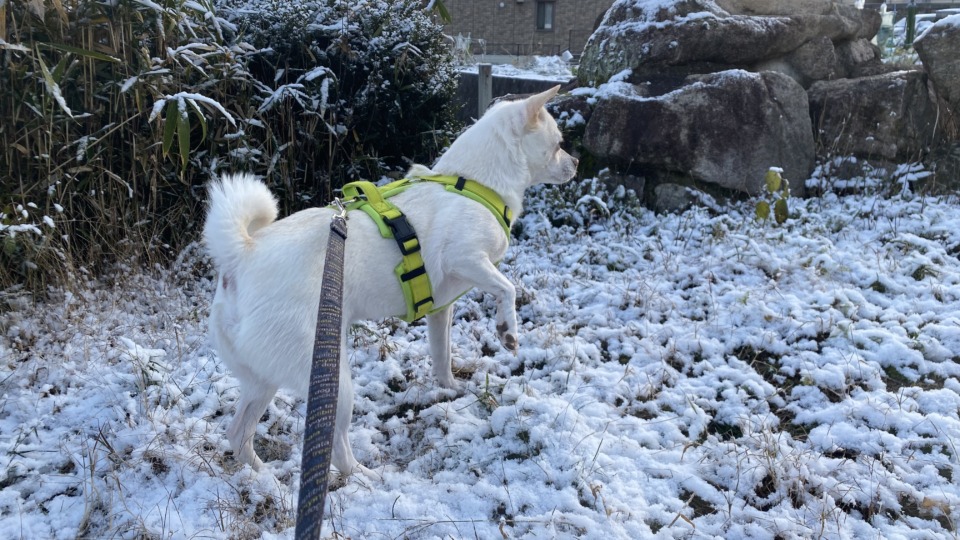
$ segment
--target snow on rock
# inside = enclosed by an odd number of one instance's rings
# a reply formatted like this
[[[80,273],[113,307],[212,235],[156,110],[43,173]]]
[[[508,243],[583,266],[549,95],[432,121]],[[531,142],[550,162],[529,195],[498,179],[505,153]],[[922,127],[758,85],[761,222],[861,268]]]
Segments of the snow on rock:
[[[915,40],[914,45],[921,61],[939,97],[947,102],[955,115],[960,115],[960,76],[958,72],[960,64],[956,55],[956,51],[960,45],[960,12],[942,19],[931,25]]]
[[[781,227],[754,222],[749,203],[718,214],[697,207],[679,215],[656,216],[635,206],[628,194],[591,193],[608,212],[593,212],[582,185],[533,190],[502,269],[517,286],[521,330],[518,356],[502,349],[496,337],[493,300],[475,290],[456,303],[452,339],[461,392],[438,389],[431,381],[425,325],[387,321],[359,324],[351,333],[351,360],[357,392],[351,439],[359,460],[384,475],[377,483],[357,476],[334,483],[328,499],[324,538],[794,538],[933,537],[950,535],[960,515],[956,442],[960,436],[960,208],[953,202],[903,195],[891,198],[865,194],[790,200],[792,216]],[[305,404],[282,390],[259,425],[256,444],[268,470],[257,473],[234,462],[224,433],[238,395],[237,383],[208,345],[205,322],[214,283],[202,255],[189,250],[173,268],[157,276],[134,274],[31,304],[9,293],[0,300],[0,538],[148,537],[292,538]]]

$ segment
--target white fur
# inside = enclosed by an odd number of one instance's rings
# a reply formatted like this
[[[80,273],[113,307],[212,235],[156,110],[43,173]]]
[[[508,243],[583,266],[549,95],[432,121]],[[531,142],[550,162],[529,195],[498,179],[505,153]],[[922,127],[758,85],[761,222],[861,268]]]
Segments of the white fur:
[[[258,420],[281,385],[306,396],[324,259],[332,211],[325,208],[307,209],[276,222],[277,203],[265,186],[251,175],[228,175],[209,186],[209,211],[202,236],[220,274],[209,322],[213,344],[241,384],[241,397],[227,435],[237,459],[258,469],[263,465],[251,445]],[[474,286],[494,296],[497,303],[497,328],[503,345],[515,352],[518,345],[514,287],[493,265],[503,257],[509,243],[495,217],[484,206],[435,184],[420,184],[391,199],[406,215],[419,236],[436,306],[445,305]],[[560,131],[542,106],[557,93],[558,87],[524,100],[497,104],[455,141],[432,169],[417,165],[410,170],[410,176],[439,174],[464,176],[492,188],[519,216],[525,189],[537,183],[562,183],[574,177],[577,161],[560,148]],[[393,271],[401,259],[394,240],[382,238],[373,222],[360,212],[351,215],[345,255],[342,339],[352,321],[405,315],[405,302]],[[339,395],[332,463],[344,475],[356,470],[373,475],[354,458],[347,437],[353,406],[353,390],[348,362],[341,350]],[[443,387],[455,387],[450,358],[451,307],[427,317],[434,376]]]

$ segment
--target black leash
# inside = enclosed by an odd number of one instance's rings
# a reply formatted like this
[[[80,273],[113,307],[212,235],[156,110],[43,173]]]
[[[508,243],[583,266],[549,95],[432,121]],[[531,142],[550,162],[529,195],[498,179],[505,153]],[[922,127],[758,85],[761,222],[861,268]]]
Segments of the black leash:
[[[339,199],[334,202],[342,211],[332,219],[325,259],[311,372],[302,455],[301,477],[295,538],[299,540],[314,540],[320,537],[325,500],[328,489],[328,482],[337,404],[341,342],[344,246],[347,235],[346,213]]]

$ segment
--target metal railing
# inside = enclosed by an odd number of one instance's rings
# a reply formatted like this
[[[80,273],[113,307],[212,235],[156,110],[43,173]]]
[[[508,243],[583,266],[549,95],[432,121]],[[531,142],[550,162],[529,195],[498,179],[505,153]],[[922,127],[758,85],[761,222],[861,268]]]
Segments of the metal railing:
[[[929,12],[943,9],[956,8],[960,8],[960,0],[935,0],[929,1],[921,0],[917,0],[913,3],[920,12]],[[911,4],[911,0],[895,0],[884,2],[866,2],[863,7],[880,11],[882,5],[886,4],[888,10],[893,11],[900,11],[904,10]]]

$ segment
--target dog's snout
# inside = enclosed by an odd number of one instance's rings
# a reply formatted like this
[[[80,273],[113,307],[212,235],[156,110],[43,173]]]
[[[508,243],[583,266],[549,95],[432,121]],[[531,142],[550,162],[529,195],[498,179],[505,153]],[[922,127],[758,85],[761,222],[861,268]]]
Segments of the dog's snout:
[[[576,169],[578,167],[579,163],[579,159],[575,157],[571,157],[573,164],[574,169]]]

